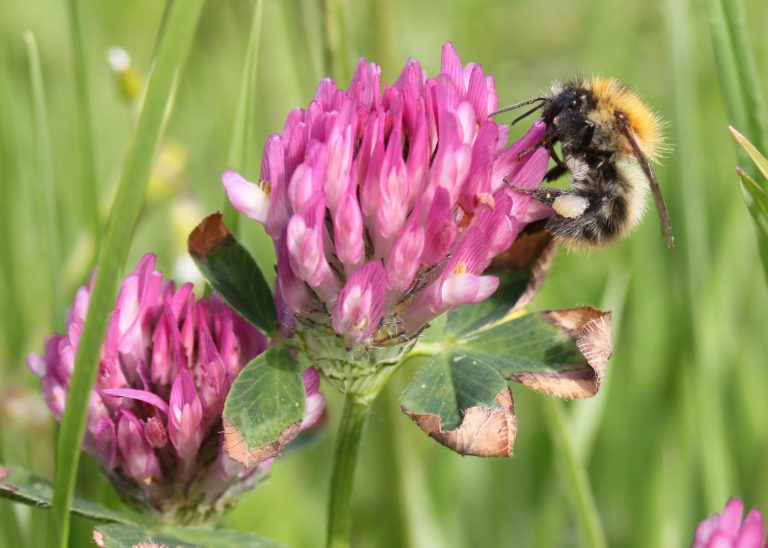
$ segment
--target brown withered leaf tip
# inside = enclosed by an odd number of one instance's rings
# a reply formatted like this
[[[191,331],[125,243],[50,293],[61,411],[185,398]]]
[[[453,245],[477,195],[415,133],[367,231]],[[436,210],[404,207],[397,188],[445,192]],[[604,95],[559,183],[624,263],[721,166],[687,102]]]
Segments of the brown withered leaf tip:
[[[98,529],[94,528],[92,535],[92,539],[96,545],[100,548],[107,548],[106,540],[103,534]],[[155,543],[151,542],[141,542],[133,545],[132,548],[168,548],[168,545],[164,544],[159,544]]]
[[[285,428],[280,434],[277,440],[262,447],[254,449],[249,449],[239,429],[224,417],[223,421],[224,431],[224,441],[223,446],[227,454],[234,460],[243,464],[246,468],[250,468],[263,461],[270,458],[275,457],[280,454],[286,444],[299,434],[301,421]]]
[[[581,307],[577,308],[542,313],[546,319],[566,332],[575,342],[585,361],[584,363],[576,363],[570,368],[554,372],[534,373],[523,373],[510,376],[509,379],[520,383],[540,392],[557,397],[572,399],[591,397],[597,393],[603,380],[606,364],[612,353],[611,332],[611,313],[597,310],[591,307]]]
[[[188,248],[190,253],[204,259],[211,252],[217,248],[230,242],[234,239],[225,224],[221,213],[216,212],[203,220],[190,234],[188,240]]]
[[[477,406],[466,409],[461,425],[455,430],[442,431],[440,416],[433,414],[423,414],[413,413],[404,408],[401,409],[426,433],[440,443],[462,455],[488,457],[511,457],[517,429],[512,395],[509,389],[504,389],[495,399],[497,407],[491,408]]]

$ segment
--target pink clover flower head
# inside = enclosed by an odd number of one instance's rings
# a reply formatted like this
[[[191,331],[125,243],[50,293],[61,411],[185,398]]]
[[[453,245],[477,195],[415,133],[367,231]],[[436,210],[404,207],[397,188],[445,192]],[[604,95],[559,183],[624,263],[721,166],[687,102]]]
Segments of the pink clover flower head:
[[[521,140],[507,147],[508,128],[488,117],[498,107],[494,81],[478,64],[463,65],[450,42],[443,46],[440,74],[427,78],[418,61],[410,58],[394,85],[381,85],[379,67],[361,60],[346,91],[329,79],[322,80],[308,108],[291,110],[280,134],[272,135],[265,144],[259,183],[252,183],[229,171],[221,178],[233,207],[263,224],[274,241],[278,261],[276,299],[284,326],[298,332],[325,326],[339,341],[340,354],[408,344],[435,317],[459,305],[481,301],[496,291],[497,279],[483,274],[493,258],[510,247],[525,224],[531,196],[512,190],[505,180],[522,187],[537,188],[546,173],[550,153],[542,144],[547,126],[538,120]],[[328,355],[327,344],[320,353],[305,347],[312,359]]]
[[[205,521],[232,502],[232,497],[253,486],[272,464],[270,460],[247,470],[225,454],[221,441],[223,404],[235,378],[247,363],[269,347],[271,342],[218,298],[195,299],[191,283],[178,288],[155,270],[155,256],[148,253],[122,283],[101,350],[99,374],[91,395],[84,449],[98,460],[121,494],[179,522]],[[79,289],[68,315],[66,334],[51,335],[46,341],[44,355],[31,354],[27,359],[30,369],[41,378],[42,393],[54,417],[59,421],[66,403],[75,356],[91,293],[92,281]],[[303,372],[308,407],[301,429],[312,428],[323,414],[326,402],[319,390],[319,373],[312,367]]]
[[[744,503],[739,497],[733,497],[728,500],[722,514],[715,513],[705,520],[701,522],[697,528],[692,546],[694,548],[763,548],[768,547],[768,541],[765,537],[765,524],[763,516],[757,509],[750,510],[742,521],[744,510]]]

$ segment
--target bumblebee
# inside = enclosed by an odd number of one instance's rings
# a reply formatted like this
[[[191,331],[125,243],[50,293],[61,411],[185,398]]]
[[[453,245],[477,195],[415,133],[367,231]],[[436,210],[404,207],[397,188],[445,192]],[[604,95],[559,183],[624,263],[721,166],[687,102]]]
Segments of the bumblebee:
[[[652,191],[668,247],[673,249],[674,243],[670,219],[651,162],[655,162],[664,149],[661,121],[636,94],[615,79],[591,78],[562,83],[554,83],[545,96],[497,110],[493,115],[527,105],[536,105],[516,119],[514,123],[540,109],[547,129],[543,145],[548,147],[556,164],[546,175],[545,181],[553,181],[568,172],[572,178],[569,189],[515,189],[532,195],[538,201],[551,206],[555,213],[547,222],[546,228],[559,241],[569,247],[584,248],[605,246],[626,236],[637,226],[645,210],[648,188]],[[558,157],[554,145],[560,142],[563,159]]]

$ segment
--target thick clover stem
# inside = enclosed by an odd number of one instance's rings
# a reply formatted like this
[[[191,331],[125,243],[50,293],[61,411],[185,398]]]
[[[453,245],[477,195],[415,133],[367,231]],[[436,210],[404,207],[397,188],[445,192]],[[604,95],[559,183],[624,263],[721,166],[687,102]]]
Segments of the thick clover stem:
[[[334,459],[334,465],[331,481],[327,536],[327,548],[341,548],[350,546],[349,538],[351,522],[351,498],[354,480],[354,476],[363,429],[369,406],[353,394],[346,394],[343,413],[337,437]]]
[[[561,402],[552,398],[547,398],[544,403],[544,410],[547,417],[549,427],[558,452],[567,493],[572,498],[584,537],[585,545],[595,548],[603,548],[607,546],[604,533],[585,469],[575,450],[571,435],[566,425],[566,420]]]

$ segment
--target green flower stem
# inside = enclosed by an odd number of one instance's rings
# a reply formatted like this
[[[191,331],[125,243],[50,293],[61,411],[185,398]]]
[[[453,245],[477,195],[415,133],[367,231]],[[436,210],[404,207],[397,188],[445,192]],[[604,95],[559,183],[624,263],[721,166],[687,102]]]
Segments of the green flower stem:
[[[346,394],[344,408],[338,433],[334,458],[334,465],[331,482],[327,535],[327,548],[344,548],[350,546],[349,538],[351,522],[351,498],[355,471],[364,423],[370,406],[364,403],[353,394]]]
[[[128,252],[133,232],[140,214],[153,160],[162,131],[166,110],[172,99],[176,79],[191,44],[203,4],[203,0],[171,0],[166,5],[162,28],[157,44],[154,65],[136,127],[128,149],[103,244],[86,320],[83,328],[65,408],[57,441],[57,457],[51,518],[49,522],[48,545],[68,547],[70,522],[69,509],[71,507],[81,448],[86,426],[90,391],[98,371],[99,353],[106,328],[108,315],[114,304],[120,272]]]
[[[553,439],[557,448],[562,467],[564,479],[567,485],[566,490],[572,498],[577,511],[577,517],[582,529],[585,545],[595,548],[603,548],[607,546],[604,533],[585,469],[582,462],[578,459],[570,433],[566,426],[566,420],[561,402],[552,398],[546,398],[543,405]]]

